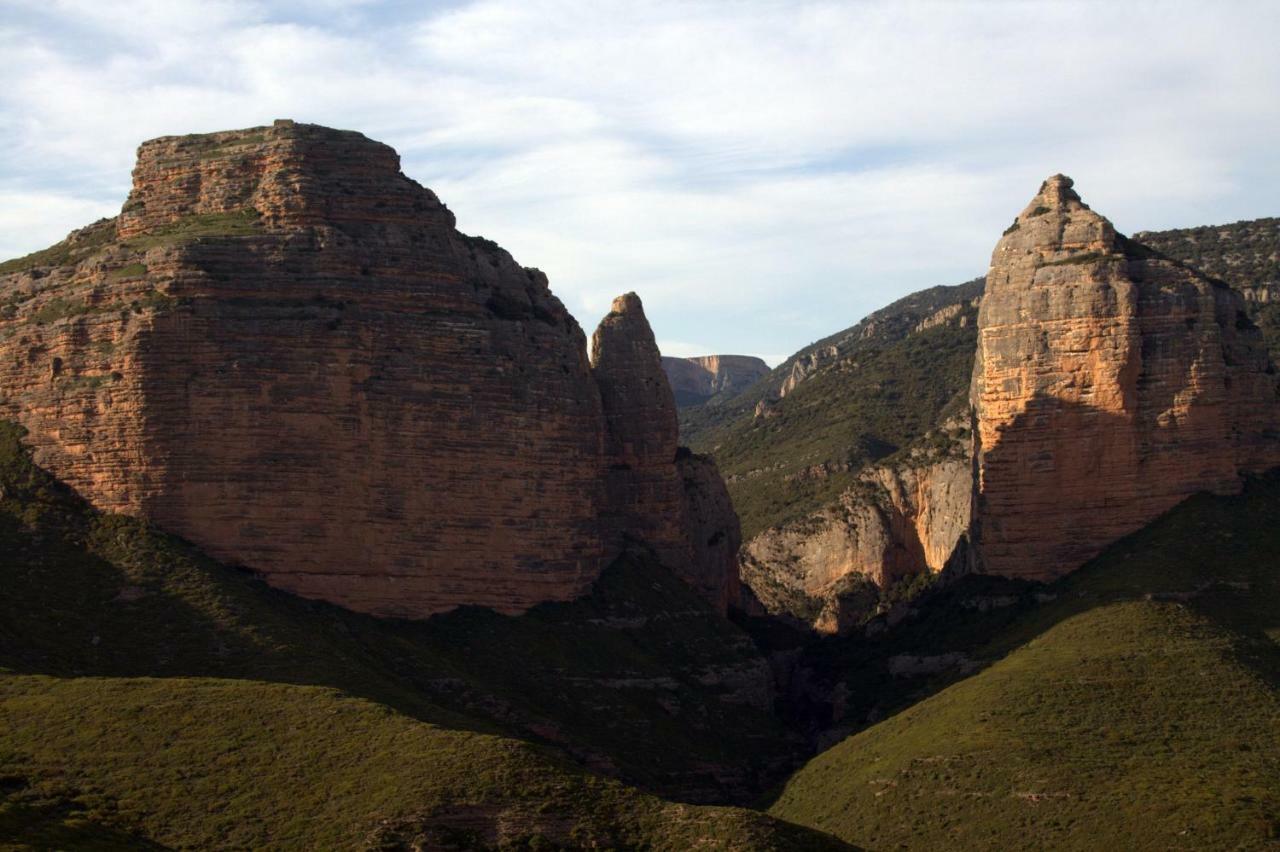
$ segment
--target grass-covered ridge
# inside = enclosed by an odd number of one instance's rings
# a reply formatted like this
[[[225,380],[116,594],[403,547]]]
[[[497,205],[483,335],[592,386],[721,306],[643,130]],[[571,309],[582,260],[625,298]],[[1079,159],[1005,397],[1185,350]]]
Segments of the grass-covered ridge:
[[[60,678],[0,674],[0,750],[5,784],[0,789],[0,841],[7,848],[181,848],[376,849],[419,848],[558,848],[687,849],[696,846],[742,849],[843,848],[827,838],[747,810],[672,804],[586,772],[544,750],[516,740],[425,723],[372,702],[328,689],[232,679],[186,678]]]
[[[516,618],[470,608],[420,623],[381,621],[278,592],[133,519],[96,513],[30,462],[21,446],[21,428],[0,426],[0,747],[0,843],[13,837],[34,847],[131,848],[137,837],[168,847],[351,848],[373,840],[406,843],[442,824],[477,849],[506,841],[596,844],[626,848],[683,848],[703,836],[716,848],[790,848],[787,843],[823,844],[824,839],[745,810],[674,805],[588,773],[592,769],[684,796],[747,796],[789,760],[794,747],[775,718],[747,702],[761,660],[744,636],[681,583],[640,557],[621,561],[582,601],[545,605]]]
[[[116,219],[104,219],[71,233],[67,238],[48,248],[20,257],[0,262],[0,275],[26,271],[34,268],[71,265],[92,256],[116,239]]]
[[[1005,588],[988,594],[991,612],[956,609],[924,615],[896,641],[898,652],[928,659],[959,653],[977,673],[843,741],[815,759],[788,782],[770,812],[872,848],[956,846],[968,848],[1262,848],[1280,836],[1280,500],[1280,477],[1251,482],[1243,497],[1196,497],[1141,532],[1117,544],[1084,569],[1040,591],[1040,602]],[[961,677],[954,668],[940,679]]]

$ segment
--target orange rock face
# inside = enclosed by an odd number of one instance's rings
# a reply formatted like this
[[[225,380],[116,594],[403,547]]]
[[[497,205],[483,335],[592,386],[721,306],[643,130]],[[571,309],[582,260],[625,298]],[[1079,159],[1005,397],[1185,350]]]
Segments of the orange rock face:
[[[995,247],[979,318],[979,343],[971,395],[976,414],[978,495],[974,533],[983,571],[1046,581],[1074,570],[1111,542],[1139,528],[1196,491],[1238,491],[1242,474],[1280,465],[1280,434],[1275,379],[1260,337],[1247,318],[1236,292],[1117,234],[1110,222],[1083,205],[1067,177],[1051,177]]]
[[[582,593],[629,537],[650,541],[685,575],[693,570],[675,453],[675,409],[617,415],[617,388],[663,376],[642,310],[633,319],[648,337],[615,355],[613,341],[599,342],[594,376],[583,334],[537,270],[523,268],[495,244],[457,232],[451,212],[429,191],[401,174],[394,150],[354,133],[278,121],[274,127],[150,141],[140,148],[133,189],[119,219],[97,224],[55,248],[56,261],[0,278],[0,415],[26,425],[36,460],[104,509],[146,516],[225,561],[246,565],[283,589],[379,615],[419,617],[469,603],[511,612]],[[647,344],[653,365],[643,380],[625,373]],[[633,461],[639,484],[628,483],[615,466]],[[635,417],[661,435],[628,428]],[[638,502],[618,507],[623,491]]]
[[[973,489],[971,460],[956,453],[948,457],[910,461],[901,464],[868,466],[859,476],[859,485],[842,493],[838,502],[797,521],[762,532],[747,543],[742,554],[742,574],[770,612],[795,615],[797,596],[821,602],[821,608],[811,620],[812,629],[822,633],[843,633],[854,625],[844,615],[842,596],[856,578],[864,578],[883,588],[899,580],[923,573],[939,573],[965,558]]]

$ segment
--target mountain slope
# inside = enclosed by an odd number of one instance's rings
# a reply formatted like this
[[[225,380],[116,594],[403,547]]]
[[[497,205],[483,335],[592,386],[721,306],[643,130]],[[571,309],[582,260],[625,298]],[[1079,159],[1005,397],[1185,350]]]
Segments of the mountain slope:
[[[22,848],[139,848],[150,842],[178,848],[411,848],[540,848],[538,844],[683,849],[700,842],[721,848],[794,848],[795,844],[836,847],[822,837],[750,811],[671,804],[588,774],[528,743],[426,724],[369,701],[328,689],[232,679],[182,678],[59,678],[0,674],[0,744],[5,782],[0,797],[0,841]]]
[[[1274,361],[1280,361],[1280,218],[1264,218],[1233,223],[1135,234],[1134,239],[1170,257],[1187,263],[1227,283],[1244,295],[1249,316],[1262,330]]]
[[[1242,497],[1195,497],[1142,531],[1115,545],[1083,570],[1041,590],[1035,604],[1013,596],[987,598],[991,605],[934,625],[917,624],[914,664],[942,659],[938,654],[966,652],[980,672],[837,744],[791,778],[770,812],[872,847],[953,845],[1010,848],[1259,848],[1280,832],[1280,571],[1280,478],[1252,481]]]
[[[830,502],[855,480],[858,469],[921,438],[937,421],[947,405],[968,386],[975,340],[973,301],[981,294],[981,280],[953,287],[939,287],[913,294],[867,317],[861,323],[798,352],[747,391],[724,404],[684,409],[681,418],[681,437],[692,449],[713,455],[726,479],[747,539],[768,527],[802,516]]]
[[[130,518],[97,513],[28,461],[18,427],[0,427],[0,705],[0,836],[36,845],[131,845],[138,836],[168,846],[349,847],[389,819],[385,832],[413,834],[445,810],[464,829],[497,844],[500,825],[524,825],[564,844],[574,829],[605,844],[680,847],[702,831],[743,848],[774,845],[794,829],[739,811],[675,806],[587,774],[583,766],[686,799],[747,799],[792,763],[798,744],[769,712],[771,673],[744,635],[641,552],[611,566],[586,599],[537,607],[519,617],[468,608],[420,623],[376,619],[282,593]]]

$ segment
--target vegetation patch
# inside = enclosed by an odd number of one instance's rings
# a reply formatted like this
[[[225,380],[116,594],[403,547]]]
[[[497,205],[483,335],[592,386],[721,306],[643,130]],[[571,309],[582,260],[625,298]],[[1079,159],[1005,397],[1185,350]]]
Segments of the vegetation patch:
[[[246,208],[236,211],[223,213],[193,214],[159,227],[146,234],[131,238],[123,244],[130,248],[141,251],[156,247],[185,243],[201,239],[251,236],[264,233],[260,215],[255,208]]]
[[[1095,262],[1109,257],[1110,256],[1100,252],[1087,252],[1080,254],[1071,256],[1057,260],[1044,262],[1040,266],[1047,267],[1084,264]]]
[[[120,279],[140,277],[146,275],[148,270],[145,264],[138,262],[134,262],[113,270],[109,273],[108,277],[112,279]]]
[[[55,297],[45,302],[31,314],[31,320],[37,324],[44,325],[64,319],[85,315],[95,312],[95,307],[82,300],[70,299],[63,297]]]
[[[770,811],[872,848],[955,846],[993,848],[1267,848],[1280,811],[1280,644],[1280,533],[1280,476],[1253,481],[1241,497],[1196,496],[1067,578],[1045,587],[976,576],[925,595],[918,617],[874,638],[852,637],[820,643],[805,651],[805,665],[843,683],[846,695],[897,695],[899,704],[879,710],[890,715],[819,756],[788,782]],[[914,665],[955,655],[981,671],[966,679],[963,665],[912,679],[893,674],[890,663],[908,656]],[[868,707],[855,700],[848,709],[860,716]]]
[[[36,268],[71,265],[94,255],[104,247],[114,241],[116,236],[115,219],[104,219],[87,227],[74,232],[62,241],[46,249],[0,263],[0,275],[26,271]]]
[[[85,390],[95,390],[117,381],[117,374],[102,374],[82,375],[70,377],[65,376],[58,379],[58,387],[66,392],[73,392]]]

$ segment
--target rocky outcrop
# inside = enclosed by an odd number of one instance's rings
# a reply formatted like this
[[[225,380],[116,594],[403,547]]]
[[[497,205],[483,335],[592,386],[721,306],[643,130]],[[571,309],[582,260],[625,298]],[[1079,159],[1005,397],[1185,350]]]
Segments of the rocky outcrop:
[[[972,466],[965,444],[956,444],[950,452],[903,459],[895,463],[870,466],[860,474],[857,486],[842,493],[838,502],[793,523],[771,529],[749,540],[742,553],[742,577],[769,611],[804,621],[820,632],[843,633],[877,610],[880,591],[908,577],[967,568],[972,493]]]
[[[744,601],[739,575],[739,553],[741,546],[741,527],[723,479],[714,461],[709,457],[682,450],[676,458],[682,484],[685,519],[685,537],[691,544],[692,550],[684,578],[723,612],[731,608],[749,610],[753,607]]]
[[[1137,529],[1196,491],[1231,493],[1241,488],[1241,475],[1280,464],[1280,433],[1275,378],[1258,332],[1246,315],[1241,297],[1231,289],[1117,234],[1110,222],[1084,205],[1068,178],[1060,175],[1048,179],[996,246],[979,315],[979,343],[971,394],[977,427],[977,489],[975,540],[984,572],[1047,581],[1074,570],[1112,541]]]
[[[676,466],[678,428],[674,398],[661,366],[658,349],[638,296],[632,292],[614,299],[610,313],[601,321],[591,340],[592,375],[599,388],[605,420],[606,500],[613,532],[619,539],[632,538],[653,547],[667,565],[685,565],[692,559],[691,544],[685,532],[682,481]]]
[[[102,509],[145,516],[226,561],[249,567],[280,588],[374,614],[419,617],[469,603],[511,612],[581,594],[630,538],[649,542],[677,573],[695,575],[682,476],[675,459],[676,417],[651,335],[635,297],[624,298],[622,318],[605,318],[590,365],[583,333],[537,270],[523,268],[494,243],[457,232],[452,214],[431,191],[400,174],[396,152],[359,134],[279,121],[269,128],[152,140],[140,147],[132,191],[121,214],[33,257],[8,263],[0,287],[0,413],[27,426],[35,459]]]
[[[752,356],[728,355],[712,355],[686,358],[662,357],[662,365],[672,388],[677,404],[681,406],[698,405],[715,396],[722,394],[730,396],[741,392],[769,373],[770,369],[764,361]]]
[[[846,632],[879,603],[878,591],[916,573],[978,570],[1020,579],[1051,580],[1077,568],[1111,542],[1143,526],[1196,491],[1236,492],[1244,474],[1280,465],[1280,415],[1274,369],[1238,292],[1123,236],[1082,202],[1065,176],[1050,178],[1001,239],[995,250],[978,316],[978,349],[971,388],[972,411],[950,425],[954,436],[973,425],[977,443],[925,464],[870,465],[836,504],[758,535],[744,547],[743,578],[772,612],[792,615],[822,631]],[[1214,234],[1240,248],[1224,270],[1266,268],[1267,223],[1242,234]],[[912,333],[971,319],[971,305],[954,302],[913,318]],[[829,462],[788,476],[828,476]],[[795,358],[792,372],[803,381],[807,361]]]

